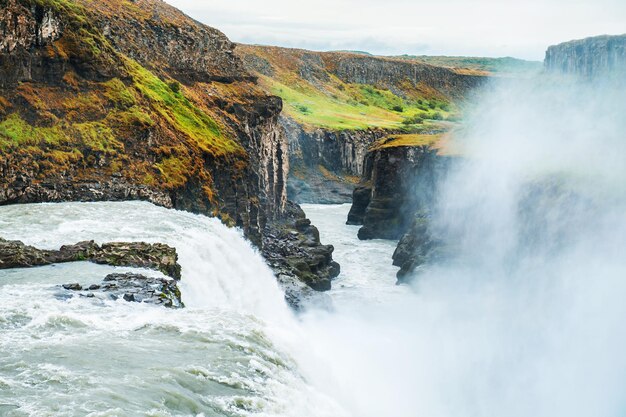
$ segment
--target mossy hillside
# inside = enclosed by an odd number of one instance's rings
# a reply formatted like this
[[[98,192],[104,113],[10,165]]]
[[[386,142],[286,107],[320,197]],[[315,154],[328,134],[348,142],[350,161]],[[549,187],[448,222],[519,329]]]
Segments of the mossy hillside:
[[[23,0],[29,4],[52,8],[64,26],[62,37],[47,47],[46,53],[50,59],[66,62],[67,71],[58,85],[25,82],[13,90],[5,91],[0,99],[0,151],[37,162],[42,180],[66,169],[71,162],[81,169],[77,176],[98,177],[105,173],[120,172],[130,179],[159,187],[174,188],[183,186],[190,176],[199,174],[207,158],[217,161],[240,160],[246,156],[233,131],[216,121],[219,117],[194,89],[182,86],[165,74],[156,74],[115,50],[93,24],[94,19],[83,5],[89,1],[41,0]],[[100,2],[100,7],[115,5],[132,8],[132,2]],[[208,182],[207,194],[213,197],[210,174],[203,172],[201,176]],[[93,71],[75,67],[75,63],[89,65]],[[132,155],[143,154],[139,160]]]
[[[455,140],[451,132],[436,134],[404,134],[390,135],[372,144],[369,150],[374,151],[391,148],[402,147],[427,147],[437,150],[438,155],[453,156],[458,156],[463,154],[462,147]]]
[[[134,82],[134,86],[143,96],[148,99],[153,110],[157,113],[179,132],[185,134],[203,151],[215,157],[219,157],[244,152],[240,144],[233,139],[226,136],[214,119],[188,99],[184,94],[179,83],[173,80],[167,83],[134,61],[126,59],[127,68]]]
[[[313,63],[313,69],[307,70],[306,56],[314,53],[305,51],[280,48],[247,46],[239,45],[237,51],[241,54],[256,57],[256,63],[265,63],[265,68],[256,72],[262,86],[270,93],[281,97],[284,102],[284,112],[305,127],[339,130],[355,130],[371,128],[381,128],[397,130],[411,128],[404,121],[419,115],[422,119],[422,123],[433,128],[438,125],[437,119],[444,119],[455,116],[457,110],[447,97],[426,85],[414,85],[409,82],[400,82],[395,91],[372,85],[345,83],[331,72],[332,63],[325,63],[320,55],[321,63]]]
[[[261,75],[261,83],[269,92],[283,98],[285,113],[305,126],[326,128],[339,130],[350,129],[354,130],[372,128],[400,129],[406,126],[403,122],[417,115],[421,116],[427,125],[434,125],[439,112],[442,120],[451,116],[453,106],[443,99],[429,99],[421,98],[409,100],[399,97],[390,91],[367,85],[346,84],[338,82],[321,90],[305,82],[280,81]]]

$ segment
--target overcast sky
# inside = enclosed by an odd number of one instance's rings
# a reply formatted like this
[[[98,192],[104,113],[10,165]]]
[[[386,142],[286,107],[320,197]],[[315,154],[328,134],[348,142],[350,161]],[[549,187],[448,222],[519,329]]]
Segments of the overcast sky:
[[[542,61],[547,46],[567,40],[602,34],[626,34],[626,0],[476,0],[472,1],[454,0],[166,0],[197,20],[220,29],[232,40],[245,43],[264,44],[320,50],[361,50],[383,55],[412,54],[488,56],[511,56]]]

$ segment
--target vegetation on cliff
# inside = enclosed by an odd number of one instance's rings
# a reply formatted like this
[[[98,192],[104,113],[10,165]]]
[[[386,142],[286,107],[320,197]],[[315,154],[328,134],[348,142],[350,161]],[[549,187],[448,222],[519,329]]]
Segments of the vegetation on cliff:
[[[380,140],[375,143],[370,147],[370,151],[388,148],[397,147],[410,146],[408,147],[423,146],[436,147],[443,135],[439,134],[435,135],[415,134],[402,134],[398,135],[391,135]]]
[[[457,110],[450,89],[438,88],[428,81],[430,74],[421,81],[412,80],[402,72],[390,76],[389,82],[355,82],[343,73],[342,65],[348,67],[347,62],[358,54],[339,52],[318,53],[300,50],[271,47],[237,45],[237,53],[242,57],[248,68],[258,76],[261,84],[267,91],[282,98],[285,104],[284,112],[305,127],[336,130],[377,128],[418,131],[437,129],[441,120],[457,118]],[[390,68],[396,63],[404,67],[406,62],[389,60],[385,58],[368,58],[382,62]],[[440,74],[441,68],[432,71],[437,77],[464,77],[446,70]],[[359,62],[361,72],[368,72],[368,62]],[[428,72],[431,68],[421,65],[420,70]]]
[[[460,73],[483,74],[506,76],[516,76],[536,73],[542,70],[544,64],[540,61],[530,61],[509,57],[494,58],[488,57],[441,56],[411,55],[402,55],[394,58],[410,60],[432,65],[451,68]]]
[[[134,183],[165,190],[183,188],[191,181],[202,183],[207,205],[217,205],[212,175],[206,164],[244,167],[248,156],[238,139],[238,124],[232,110],[224,111],[229,102],[244,105],[266,94],[240,74],[246,74],[242,67],[234,67],[232,81],[207,83],[214,72],[221,71],[215,78],[224,79],[225,64],[216,70],[201,63],[196,66],[206,69],[206,82],[184,82],[193,77],[183,77],[179,67],[175,72],[167,62],[160,62],[160,50],[147,51],[141,39],[132,39],[131,45],[124,44],[132,35],[121,40],[112,28],[129,31],[151,31],[160,36],[169,29],[176,33],[197,25],[198,38],[211,28],[203,27],[164,3],[151,1],[33,0],[2,0],[0,29],[6,41],[0,44],[0,57],[5,78],[0,89],[0,160],[11,160],[11,166],[18,172],[22,166],[35,174],[32,181],[49,181],[70,171],[73,180],[101,180],[114,174]],[[229,41],[215,30],[210,41],[221,47]],[[154,51],[154,61],[141,62],[137,59]],[[199,71],[191,63],[188,70],[191,75]],[[191,59],[188,55],[182,55],[180,60]]]

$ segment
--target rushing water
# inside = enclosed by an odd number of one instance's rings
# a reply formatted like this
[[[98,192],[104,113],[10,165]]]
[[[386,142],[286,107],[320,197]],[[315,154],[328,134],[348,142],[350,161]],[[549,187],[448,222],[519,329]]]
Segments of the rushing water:
[[[68,203],[0,207],[0,233],[4,238],[17,239],[42,248],[57,248],[61,245],[82,240],[163,242],[177,247],[183,271],[181,289],[187,308],[179,310],[119,301],[104,302],[85,298],[62,299],[54,296],[60,291],[57,285],[70,282],[96,283],[113,270],[129,270],[82,263],[49,266],[33,269],[0,271],[0,415],[17,416],[214,416],[233,416],[250,414],[292,416],[317,415],[341,415],[337,405],[307,383],[290,352],[294,345],[301,345],[301,331],[288,308],[272,274],[260,257],[237,231],[228,229],[214,219],[158,208],[145,203]]]
[[[357,237],[357,233],[360,226],[350,226],[345,224],[351,204],[337,205],[324,205],[302,204],[307,215],[320,230],[322,242],[332,243],[335,248],[333,256],[341,265],[341,274],[334,283],[330,294],[333,300],[333,305],[337,312],[346,312],[350,310],[360,310],[362,305],[387,304],[395,298],[401,298],[411,292],[407,286],[395,286],[397,268],[392,265],[392,255],[396,247],[396,242],[388,240],[376,240],[360,241]]]

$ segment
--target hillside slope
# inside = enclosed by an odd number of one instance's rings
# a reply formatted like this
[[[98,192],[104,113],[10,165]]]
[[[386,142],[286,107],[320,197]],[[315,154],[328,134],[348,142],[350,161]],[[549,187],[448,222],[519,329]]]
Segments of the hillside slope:
[[[259,77],[260,84],[268,91],[284,99],[286,114],[306,127],[342,130],[376,128],[396,129],[403,127],[402,122],[417,115],[428,123],[451,115],[454,111],[452,102],[463,97],[470,90],[484,82],[485,77],[478,75],[466,75],[449,68],[438,67],[406,60],[371,56],[346,52],[315,52],[303,50],[263,46],[237,45],[236,53],[241,56],[247,68]]]

